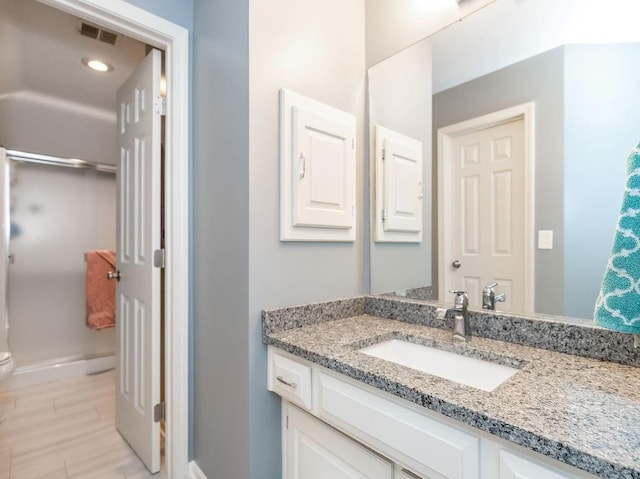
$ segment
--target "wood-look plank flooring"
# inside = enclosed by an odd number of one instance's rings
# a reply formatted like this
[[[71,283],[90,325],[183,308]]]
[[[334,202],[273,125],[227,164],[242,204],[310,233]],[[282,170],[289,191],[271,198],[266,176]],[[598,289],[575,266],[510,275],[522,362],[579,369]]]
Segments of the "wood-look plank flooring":
[[[157,479],[159,475],[151,475],[115,429],[115,375],[113,370],[102,373],[48,383],[0,393],[0,402],[4,408],[5,421],[0,424],[0,479]]]

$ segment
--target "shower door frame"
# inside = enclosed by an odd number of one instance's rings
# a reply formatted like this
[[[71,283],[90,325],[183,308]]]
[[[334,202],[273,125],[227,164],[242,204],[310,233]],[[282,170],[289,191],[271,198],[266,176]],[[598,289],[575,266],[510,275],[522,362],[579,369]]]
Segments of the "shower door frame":
[[[189,292],[189,130],[190,126],[189,109],[189,33],[187,29],[123,1],[105,2],[101,0],[38,0],[57,9],[131,37],[165,51],[166,61],[167,98],[165,132],[165,247],[167,252],[164,272],[165,282],[164,308],[165,326],[165,466],[161,474],[168,479],[192,477],[188,455],[188,384]]]
[[[9,174],[7,152],[6,148],[0,147],[0,220],[3,226],[0,230],[1,237],[0,242],[0,352],[8,352],[8,267],[10,259],[9,254],[10,220],[9,207],[10,203]]]

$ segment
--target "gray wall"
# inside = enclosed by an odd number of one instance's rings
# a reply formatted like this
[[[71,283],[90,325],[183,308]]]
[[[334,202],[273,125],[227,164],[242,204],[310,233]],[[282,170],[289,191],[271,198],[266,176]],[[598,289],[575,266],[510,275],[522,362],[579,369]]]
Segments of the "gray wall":
[[[640,45],[639,43],[601,45],[571,45],[566,47],[565,60],[565,141],[564,150],[565,164],[564,199],[565,209],[564,266],[565,276],[564,309],[566,316],[591,317],[612,245],[624,187],[627,155],[640,139]]]
[[[69,102],[53,102],[50,97],[27,91],[4,94],[0,99],[0,143],[9,149],[31,152],[37,152],[63,157],[87,159],[94,162],[114,164],[117,157],[117,146],[114,140],[114,133],[116,126],[116,118],[115,111],[111,112]]]
[[[324,2],[281,0],[253,3],[250,9],[248,0],[220,1],[194,0],[192,17],[179,9],[179,1],[136,0],[131,2],[193,30],[193,293],[193,326],[191,454],[208,478],[264,478],[280,476],[280,418],[279,399],[266,391],[266,348],[260,340],[260,313],[263,308],[364,294],[364,261],[365,225],[362,202],[358,209],[358,235],[356,243],[281,243],[278,238],[279,203],[278,198],[277,90],[285,87],[355,114],[358,121],[358,198],[364,198],[363,132],[364,114],[364,0],[345,4],[339,0]],[[251,22],[251,47],[248,41]]]
[[[248,346],[250,341],[248,316],[249,275],[249,0],[220,1],[196,0],[194,12],[193,137],[193,226],[194,364],[193,393],[194,421],[192,425],[194,437],[193,457],[208,478],[251,478],[249,438],[251,430]],[[263,477],[276,477],[270,473]]]
[[[557,48],[437,94],[433,98],[433,119],[434,135],[438,128],[531,101],[535,101],[535,176],[535,231],[542,229],[554,230],[554,250],[535,250],[535,312],[562,314],[564,308],[563,233],[563,71],[563,48]],[[434,178],[438,177],[434,170]]]
[[[250,21],[250,184],[250,284],[248,324],[248,335],[245,340],[249,361],[249,416],[250,426],[247,446],[250,452],[251,478],[259,479],[280,477],[280,413],[278,397],[266,390],[266,348],[261,342],[261,323],[260,314],[262,309],[359,295],[364,293],[364,245],[367,240],[363,210],[364,188],[364,88],[365,84],[364,47],[364,0],[323,0],[272,0],[251,2]],[[286,88],[355,115],[357,120],[357,240],[353,243],[319,243],[279,242],[278,92],[279,88]],[[208,477],[246,477],[238,475],[214,475]]]
[[[194,4],[193,0],[124,0],[129,3],[186,28],[192,32],[194,22]]]

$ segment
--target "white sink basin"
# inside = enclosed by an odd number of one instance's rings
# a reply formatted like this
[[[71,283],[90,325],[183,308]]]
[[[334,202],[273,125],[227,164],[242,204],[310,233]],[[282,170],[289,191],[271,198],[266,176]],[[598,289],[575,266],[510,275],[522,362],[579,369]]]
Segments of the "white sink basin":
[[[426,346],[395,339],[386,341],[360,349],[359,352],[453,381],[489,392],[493,390],[516,373],[518,369],[487,361],[457,354]]]

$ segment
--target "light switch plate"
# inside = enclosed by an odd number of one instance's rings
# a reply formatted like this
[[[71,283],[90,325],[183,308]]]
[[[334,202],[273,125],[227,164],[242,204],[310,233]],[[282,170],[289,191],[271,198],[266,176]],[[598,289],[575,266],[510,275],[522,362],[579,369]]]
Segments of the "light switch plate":
[[[538,230],[538,249],[543,250],[549,250],[553,249],[553,230]]]

